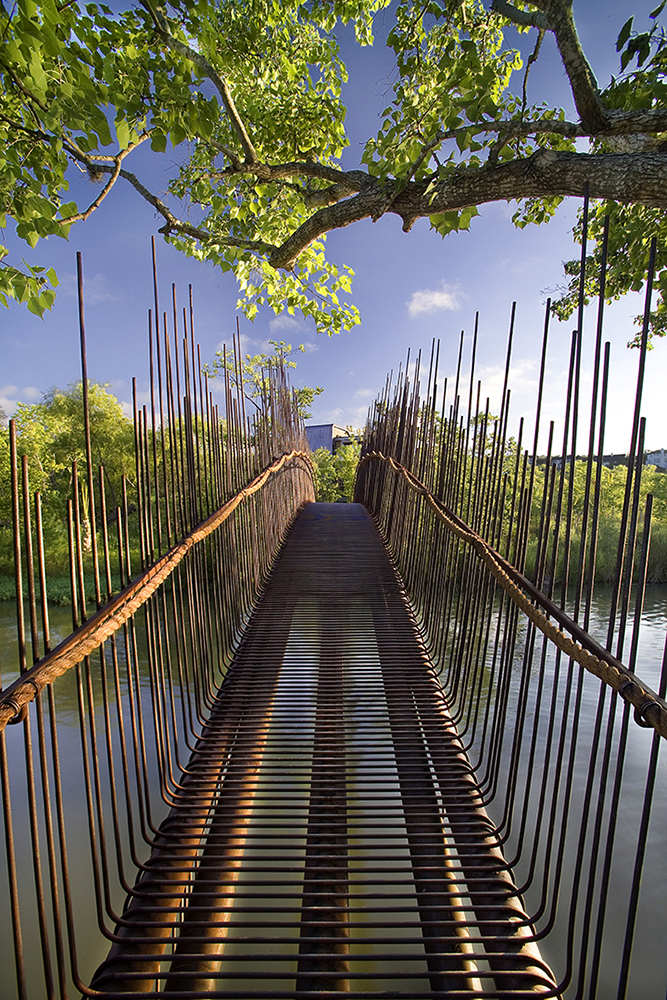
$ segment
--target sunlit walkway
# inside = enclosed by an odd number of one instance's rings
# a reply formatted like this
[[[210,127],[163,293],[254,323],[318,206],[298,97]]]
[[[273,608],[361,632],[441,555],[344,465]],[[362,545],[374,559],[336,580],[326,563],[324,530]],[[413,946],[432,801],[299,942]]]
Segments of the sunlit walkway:
[[[91,985],[108,993],[166,990],[193,997],[325,997],[345,991],[350,997],[518,996],[523,991],[551,992],[551,976],[530,940],[530,926],[494,843],[492,825],[476,804],[476,787],[388,555],[368,513],[358,504],[309,504],[297,519],[255,612],[179,792],[179,803],[161,827],[158,844],[129,902],[115,946]]]

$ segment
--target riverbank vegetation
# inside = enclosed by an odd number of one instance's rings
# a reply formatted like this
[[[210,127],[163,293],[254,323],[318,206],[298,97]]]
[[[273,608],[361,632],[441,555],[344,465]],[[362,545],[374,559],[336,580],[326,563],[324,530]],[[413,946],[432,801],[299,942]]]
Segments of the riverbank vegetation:
[[[92,539],[87,525],[88,497],[85,470],[85,444],[81,382],[64,389],[51,389],[38,404],[19,405],[15,417],[18,456],[25,455],[31,499],[37,491],[41,497],[49,597],[54,602],[67,604],[71,600],[69,578],[68,506],[76,477],[83,540],[82,560],[88,597],[93,600]],[[110,539],[116,545],[118,508],[125,504],[131,570],[135,575],[141,564],[136,495],[135,427],[107,386],[91,383],[89,389],[92,456],[97,475],[101,466]],[[596,583],[609,583],[614,579],[627,473],[625,465],[601,468],[599,515],[595,569]],[[323,502],[352,501],[360,445],[355,443],[340,447],[334,455],[322,448],[313,453],[316,499]],[[649,583],[667,583],[667,476],[650,467],[643,467],[641,484],[642,510],[648,493],[653,495],[653,523],[648,566]],[[5,420],[0,427],[0,601],[14,598],[12,514],[9,431]],[[586,461],[576,460],[573,477],[569,462],[564,473],[563,510],[567,502],[572,477],[573,529],[570,548],[570,578],[575,577],[581,554],[582,525],[590,535],[590,519],[586,517]],[[502,517],[498,518],[496,545],[502,550],[513,522],[513,496],[530,488],[531,469],[523,455],[517,463],[515,442],[510,442],[503,463],[505,483]],[[546,465],[538,459],[532,483],[533,501],[525,571],[533,576],[544,500]],[[162,443],[157,430],[154,450],[150,429],[146,439],[149,456],[162,476]],[[563,534],[562,530],[553,579],[563,580]],[[593,467],[589,497],[594,495],[596,471]],[[551,503],[556,504],[558,496],[558,472]],[[121,587],[118,576],[112,580],[114,591]],[[591,542],[587,536],[586,551],[588,560]],[[465,490],[475,486],[469,478]],[[641,516],[636,532],[642,531]],[[99,510],[99,483],[96,504]],[[171,472],[167,468],[167,487]]]
[[[618,546],[627,476],[627,466],[619,465],[613,468],[602,467],[600,471],[599,519],[595,555],[595,583],[609,584],[613,582],[617,567]],[[637,534],[638,540],[641,536],[647,494],[653,495],[653,510],[647,579],[649,583],[667,583],[667,474],[662,473],[652,466],[645,466],[642,471],[641,484],[641,506]],[[573,530],[570,547],[569,579],[576,577],[580,561],[585,510],[587,463],[583,460],[576,460],[574,470],[573,497]],[[544,467],[537,469],[536,474],[531,533],[527,554],[527,572],[530,577],[534,574],[540,513],[542,509],[544,478]],[[563,548],[565,528],[560,531],[559,548],[555,572],[556,583],[563,579],[564,561]],[[595,475],[594,471],[590,490],[589,513],[586,521],[589,532],[591,525],[590,507],[595,488]],[[589,559],[591,540],[587,537],[585,557]],[[569,484],[569,468],[566,472],[566,491]],[[639,544],[634,559],[639,560]]]

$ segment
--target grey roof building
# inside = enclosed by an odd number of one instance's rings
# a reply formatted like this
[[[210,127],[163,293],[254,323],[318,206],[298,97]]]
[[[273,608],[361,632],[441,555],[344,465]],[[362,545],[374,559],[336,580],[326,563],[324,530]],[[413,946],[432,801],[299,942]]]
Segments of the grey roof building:
[[[331,424],[310,425],[305,428],[307,439],[311,452],[315,451],[319,448],[324,448],[333,453],[336,449],[337,445],[343,443],[349,443],[349,439],[347,429],[336,424],[330,423]]]

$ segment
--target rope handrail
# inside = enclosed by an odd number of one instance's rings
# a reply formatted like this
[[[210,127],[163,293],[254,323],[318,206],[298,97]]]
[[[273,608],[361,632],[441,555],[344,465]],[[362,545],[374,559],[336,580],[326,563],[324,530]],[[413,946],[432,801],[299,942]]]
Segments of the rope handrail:
[[[29,704],[50,683],[88,656],[125,623],[148,599],[175,569],[191,549],[217,529],[243,501],[261,489],[272,475],[293,459],[303,459],[312,468],[309,452],[293,450],[277,459],[231,499],[227,501],[126,586],[118,595],[100,608],[94,615],[75,630],[56,647],[15,680],[6,690],[0,692],[0,732],[9,724],[23,721]]]
[[[546,637],[564,653],[613,689],[635,708],[634,716],[637,724],[645,728],[653,728],[662,738],[667,739],[667,703],[584,630],[440,500],[433,495],[423,483],[406,468],[389,456],[373,451],[360,458],[359,467],[371,461],[381,461],[402,477],[413,491],[422,495],[436,515],[450,531],[472,546],[508,596]],[[562,632],[532,601],[537,603],[578,641]]]

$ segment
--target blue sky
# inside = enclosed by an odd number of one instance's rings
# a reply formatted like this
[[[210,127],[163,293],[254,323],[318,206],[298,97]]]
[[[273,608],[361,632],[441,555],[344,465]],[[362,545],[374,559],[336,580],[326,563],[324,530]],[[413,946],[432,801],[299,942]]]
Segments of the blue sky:
[[[362,313],[362,325],[333,339],[316,334],[312,324],[264,311],[252,325],[241,318],[244,348],[253,353],[266,348],[268,338],[307,344],[307,353],[299,357],[295,384],[323,385],[325,392],[315,400],[312,421],[363,425],[368,405],[384,384],[386,372],[404,360],[408,348],[429,350],[432,337],[442,339],[442,375],[454,374],[460,331],[472,332],[475,310],[481,311],[477,370],[493,412],[498,410],[506,334],[512,300],[518,301],[514,358],[512,366],[512,425],[531,413],[535,399],[545,296],[562,281],[562,261],[578,254],[569,237],[577,205],[570,201],[547,226],[516,231],[510,221],[514,207],[503,204],[485,206],[468,233],[452,234],[443,241],[422,219],[409,234],[403,234],[397,216],[358,223],[327,238],[330,257],[355,269],[354,301]],[[97,213],[71,230],[69,242],[53,238],[22,254],[33,263],[55,265],[62,283],[54,310],[41,321],[17,306],[0,310],[0,403],[10,414],[18,400],[32,403],[54,384],[63,387],[80,376],[75,288],[75,251],[83,251],[90,378],[109,383],[117,397],[129,407],[133,375],[144,399],[147,388],[147,311],[152,303],[150,239],[160,225],[152,210],[132,190],[119,184]],[[237,291],[233,277],[184,257],[157,238],[162,302],[166,306],[173,280],[184,305],[189,282],[194,288],[196,331],[204,359],[210,360],[235,327]],[[342,165],[358,166],[364,139],[377,130],[377,117],[391,88],[391,60],[380,43],[372,49],[354,52],[347,89],[349,146]],[[637,295],[609,308],[605,332],[612,345],[612,404],[606,450],[627,451],[638,355],[624,346],[635,332],[631,319],[642,309]],[[630,13],[649,14],[651,0],[641,12],[627,0],[580,0],[574,4],[581,40],[602,86],[619,66],[614,40]],[[644,409],[649,449],[667,446],[663,390],[667,377],[667,343],[659,342],[649,356]],[[573,115],[564,73],[549,37],[530,78],[529,98],[560,102]],[[552,323],[545,419],[559,419],[572,323]],[[133,154],[131,168],[156,191],[163,191],[178,150],[166,161],[142,147]],[[595,320],[591,313],[585,324],[584,394],[588,384]],[[91,199],[92,185],[83,177],[75,181],[74,196],[82,205]]]

